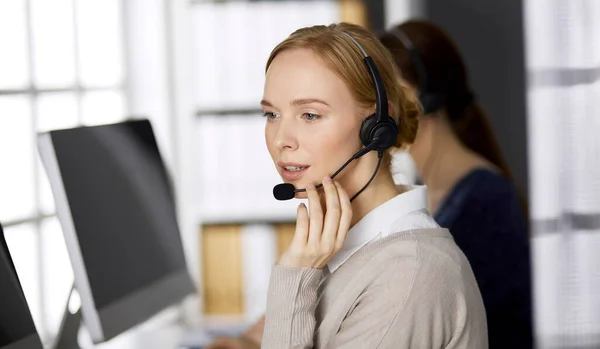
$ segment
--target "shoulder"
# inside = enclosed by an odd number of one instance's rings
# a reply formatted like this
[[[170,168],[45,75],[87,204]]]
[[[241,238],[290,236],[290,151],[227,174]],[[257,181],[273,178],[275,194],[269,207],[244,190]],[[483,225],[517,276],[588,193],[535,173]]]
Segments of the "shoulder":
[[[457,196],[462,196],[469,199],[470,202],[475,202],[487,204],[494,203],[501,203],[496,200],[500,197],[509,197],[518,198],[518,194],[516,189],[512,183],[503,175],[488,168],[476,168],[466,174],[456,183],[448,194],[446,199],[456,199]]]
[[[377,291],[380,297],[388,297],[391,304],[400,297],[402,306],[397,321],[399,327],[410,326],[423,330],[434,331],[433,335],[449,338],[462,334],[472,339],[478,337],[484,338],[487,330],[484,304],[472,270],[469,263],[446,229],[424,229],[402,234],[391,241],[380,251],[385,257],[383,268],[369,288]]]
[[[430,288],[433,284],[438,291],[450,290],[455,291],[459,290],[477,288],[469,262],[456,244],[448,229],[442,228],[429,228],[427,229],[416,229],[395,233],[370,243],[363,247],[336,271],[334,275],[345,280],[360,281],[356,286],[364,289],[381,285],[391,285],[390,289],[413,291],[406,288],[408,284]]]
[[[501,197],[518,199],[518,194],[516,188],[510,180],[500,173],[484,168],[480,168],[472,171],[464,177],[463,182],[470,189],[469,192],[471,199],[486,202],[493,203],[497,197]]]
[[[402,282],[407,269],[413,270],[415,282],[431,285],[439,284],[436,289],[450,288],[456,290],[463,288],[463,286],[476,287],[470,265],[460,248],[456,244],[449,231],[443,228],[434,228],[430,229],[416,229],[391,235],[377,242],[381,247],[373,257],[372,262],[381,269],[376,275],[379,283]]]
[[[454,187],[444,201],[435,217],[439,224],[450,229],[453,234],[461,233],[456,231],[466,227],[486,230],[492,227],[500,228],[507,225],[515,225],[507,228],[511,231],[521,231],[526,230],[526,219],[517,190],[510,180],[498,173],[487,169],[480,168],[472,171],[463,177]]]

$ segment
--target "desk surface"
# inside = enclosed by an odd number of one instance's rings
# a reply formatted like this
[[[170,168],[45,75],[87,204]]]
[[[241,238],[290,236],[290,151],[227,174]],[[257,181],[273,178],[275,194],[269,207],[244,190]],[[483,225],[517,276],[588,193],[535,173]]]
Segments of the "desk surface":
[[[133,349],[140,349],[144,348],[151,349],[176,349],[180,348],[179,344],[185,332],[183,328],[173,325],[171,326],[165,327],[153,330],[139,330],[129,331],[121,335],[114,338],[107,342],[93,346],[90,342],[81,348],[110,349],[124,349],[128,348]],[[200,344],[207,344],[205,343],[197,343]]]
[[[172,313],[161,314],[154,318],[129,330],[114,338],[104,343],[93,345],[85,330],[80,331],[79,341],[82,349],[164,349],[201,348],[209,343],[218,335],[238,335],[253,322],[239,318],[213,318],[195,319],[184,324],[182,320]]]

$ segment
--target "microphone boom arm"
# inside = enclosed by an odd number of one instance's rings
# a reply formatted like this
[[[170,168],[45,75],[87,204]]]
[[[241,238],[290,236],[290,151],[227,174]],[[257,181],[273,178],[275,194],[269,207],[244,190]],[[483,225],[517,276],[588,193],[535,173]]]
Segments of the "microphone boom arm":
[[[374,138],[372,142],[366,147],[362,149],[356,153],[348,160],[337,171],[333,173],[331,177],[332,179],[336,176],[348,165],[354,160],[358,159],[369,152],[376,149],[375,148],[377,138]],[[294,189],[294,192],[304,192],[307,190],[304,188],[302,189]],[[314,187],[318,189],[322,187],[322,183],[320,183]]]

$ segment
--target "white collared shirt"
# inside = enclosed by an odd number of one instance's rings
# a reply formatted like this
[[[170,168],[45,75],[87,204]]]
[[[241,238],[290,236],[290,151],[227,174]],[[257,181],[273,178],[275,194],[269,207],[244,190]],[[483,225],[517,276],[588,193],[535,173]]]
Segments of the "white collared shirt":
[[[412,186],[412,189],[404,192],[385,202],[367,214],[359,221],[347,232],[346,239],[342,248],[327,264],[330,273],[332,273],[337,269],[355,253],[362,247],[370,242],[383,238],[394,233],[414,229],[439,228],[439,226],[427,210],[427,188],[424,186]]]

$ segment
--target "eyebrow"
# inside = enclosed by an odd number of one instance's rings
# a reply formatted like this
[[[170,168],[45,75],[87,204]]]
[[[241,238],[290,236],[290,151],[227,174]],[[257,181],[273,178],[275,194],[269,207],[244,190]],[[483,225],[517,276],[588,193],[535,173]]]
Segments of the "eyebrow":
[[[319,103],[329,107],[331,106],[328,103],[323,100],[315,98],[305,98],[303,99],[296,99],[291,101],[290,104],[292,106],[299,106],[314,103]],[[264,99],[259,103],[263,106],[273,107],[273,104],[267,100]]]

